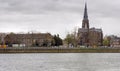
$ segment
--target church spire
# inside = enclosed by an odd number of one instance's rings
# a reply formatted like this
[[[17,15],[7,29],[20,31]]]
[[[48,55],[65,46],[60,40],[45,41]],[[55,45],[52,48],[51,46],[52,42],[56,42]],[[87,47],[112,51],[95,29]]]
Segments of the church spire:
[[[89,23],[87,10],[87,3],[85,3],[84,13],[82,25],[82,28],[89,29]]]
[[[87,7],[87,3],[85,3],[84,14],[83,20],[84,19],[88,19]]]

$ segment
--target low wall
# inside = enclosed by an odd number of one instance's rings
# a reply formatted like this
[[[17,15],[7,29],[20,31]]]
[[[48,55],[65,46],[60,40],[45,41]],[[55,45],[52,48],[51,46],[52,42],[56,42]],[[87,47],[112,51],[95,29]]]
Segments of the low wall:
[[[23,48],[25,49],[21,48],[17,49],[19,48],[8,48],[6,49],[2,48],[1,50],[0,48],[0,53],[120,53],[120,49],[91,49],[93,48],[89,49],[85,49],[75,48],[68,48],[70,49],[66,48],[67,49],[63,48],[65,49],[59,48],[38,48],[40,49],[36,48]]]

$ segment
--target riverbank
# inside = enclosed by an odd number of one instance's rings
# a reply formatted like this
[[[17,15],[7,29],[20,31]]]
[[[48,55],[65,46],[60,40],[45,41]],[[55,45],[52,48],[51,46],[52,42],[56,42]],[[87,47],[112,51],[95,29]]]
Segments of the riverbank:
[[[100,48],[102,49],[96,48],[0,48],[0,53],[120,53],[120,49],[106,48]]]

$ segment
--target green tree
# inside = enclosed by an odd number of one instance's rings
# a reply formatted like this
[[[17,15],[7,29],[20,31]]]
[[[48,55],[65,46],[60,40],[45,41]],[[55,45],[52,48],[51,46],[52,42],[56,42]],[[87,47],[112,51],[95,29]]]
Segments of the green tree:
[[[73,34],[67,34],[66,38],[63,40],[67,43],[68,47],[70,43],[71,44],[74,46],[77,46],[77,37]]]
[[[110,41],[106,38],[104,38],[103,43],[104,46],[109,46],[110,45]]]
[[[56,35],[54,35],[54,46],[58,46],[63,45],[63,41],[62,40],[59,36],[58,34]]]
[[[68,45],[73,43],[73,36],[72,38],[71,34],[67,34],[66,39],[65,37],[65,41],[66,41]]]

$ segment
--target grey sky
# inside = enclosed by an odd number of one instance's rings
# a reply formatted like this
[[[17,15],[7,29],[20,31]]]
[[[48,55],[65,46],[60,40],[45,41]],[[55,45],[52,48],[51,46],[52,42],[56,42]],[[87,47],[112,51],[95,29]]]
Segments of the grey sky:
[[[83,14],[84,6],[84,0],[0,0],[0,32],[24,32],[35,31],[43,33],[45,32],[49,32],[53,34],[60,34],[60,36],[64,38],[67,33],[67,32],[71,32],[74,28],[75,27],[81,27],[82,23]],[[104,35],[114,34],[120,36],[120,19],[120,1],[118,0],[89,0],[87,1],[88,7],[88,14],[90,22],[90,27],[102,28],[103,30]]]

